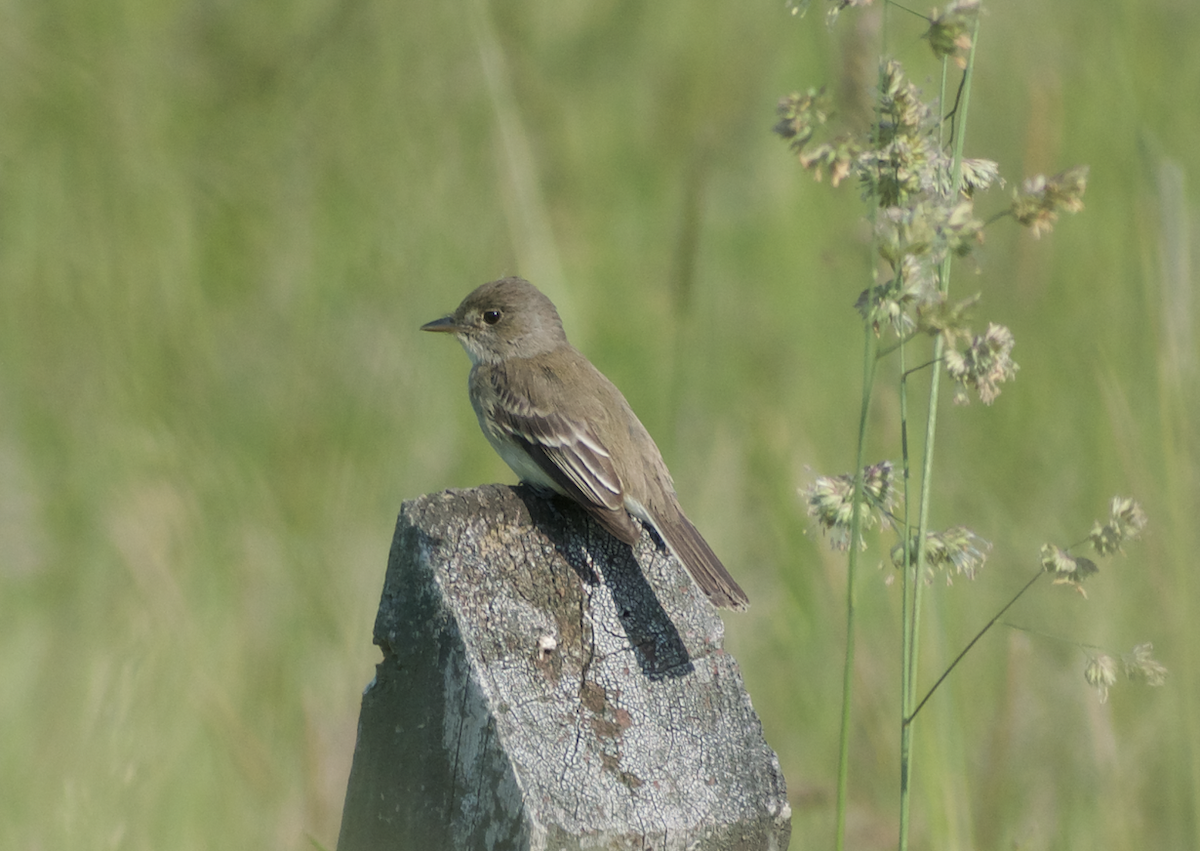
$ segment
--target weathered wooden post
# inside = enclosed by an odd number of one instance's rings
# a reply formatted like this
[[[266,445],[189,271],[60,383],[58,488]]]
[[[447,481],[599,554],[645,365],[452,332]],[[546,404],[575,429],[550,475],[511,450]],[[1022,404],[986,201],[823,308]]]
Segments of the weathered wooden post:
[[[384,657],[363,696],[358,736],[338,844],[339,851],[517,849],[785,849],[790,836],[790,811],[777,758],[765,742],[735,662],[722,648],[723,623],[680,565],[647,533],[633,550],[612,538],[571,503],[543,498],[526,487],[492,486],[433,494],[404,504],[398,521],[374,633]]]

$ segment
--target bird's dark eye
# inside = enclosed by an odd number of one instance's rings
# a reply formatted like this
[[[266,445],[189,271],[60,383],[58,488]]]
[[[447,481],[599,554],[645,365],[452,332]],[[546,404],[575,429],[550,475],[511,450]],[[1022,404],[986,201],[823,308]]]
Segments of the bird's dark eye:
[[[494,309],[485,310],[482,315],[485,323],[489,325],[495,325],[500,321],[502,314],[500,310]]]

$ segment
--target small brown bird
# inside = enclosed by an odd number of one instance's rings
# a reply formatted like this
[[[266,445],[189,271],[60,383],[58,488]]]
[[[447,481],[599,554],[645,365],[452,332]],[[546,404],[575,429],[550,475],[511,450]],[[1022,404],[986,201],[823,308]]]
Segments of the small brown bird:
[[[511,276],[482,285],[467,296],[453,314],[423,325],[422,330],[454,334],[472,359],[469,387],[471,401],[485,436],[507,464],[525,482],[567,496],[585,508],[608,532],[632,546],[642,534],[635,517],[650,524],[716,606],[744,610],[749,600],[680,507],[669,472],[656,445],[618,389],[568,342],[554,304],[528,281]]]

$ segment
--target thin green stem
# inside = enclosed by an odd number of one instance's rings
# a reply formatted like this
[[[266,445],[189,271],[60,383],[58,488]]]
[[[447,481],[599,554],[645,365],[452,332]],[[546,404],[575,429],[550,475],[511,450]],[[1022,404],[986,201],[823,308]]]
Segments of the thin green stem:
[[[909,567],[912,563],[911,509],[910,505],[911,463],[908,442],[908,403],[906,359],[906,348],[902,346],[899,351],[901,381],[899,397],[901,425],[901,433],[903,520],[901,527],[903,555],[902,586],[902,672],[901,695],[902,704],[910,700],[913,693],[913,685],[909,680],[911,670],[908,661],[912,654],[912,638],[910,612],[912,605],[913,588],[912,575]]]
[[[911,527],[910,492],[911,472],[908,442],[908,404],[907,381],[909,372],[906,367],[906,348],[902,343],[899,348],[900,372],[900,399],[902,474],[904,517],[901,529],[903,553],[902,570],[902,604],[901,713],[903,718],[907,716],[914,688],[910,678],[912,670],[909,661],[913,654],[912,620],[909,613],[912,609],[914,589],[913,574],[909,567],[912,563],[911,543],[913,538],[909,532]],[[910,811],[907,767],[911,765],[911,735],[909,727],[902,725],[900,746],[901,782],[900,833],[902,849],[905,845],[908,832]]]
[[[835,851],[844,851],[848,806],[849,758],[855,647],[856,593],[856,579],[859,557],[859,537],[861,533],[864,498],[863,469],[864,465],[868,418],[876,371],[878,341],[870,322],[864,322],[863,377],[858,436],[856,451],[855,480],[847,573],[846,643],[844,661],[836,806]],[[886,45],[889,26],[889,4],[885,3],[882,10],[881,45]],[[877,204],[872,204],[872,225]],[[874,244],[871,253],[872,261],[876,255]],[[880,120],[877,101],[876,124]],[[880,74],[880,87],[883,83],[882,68]]]
[[[997,622],[999,625],[1043,639],[1072,646],[1085,651],[1109,652],[1107,648],[1097,645],[1086,643],[1061,635],[1002,620]]]
[[[875,376],[877,339],[869,323],[865,323],[864,330],[863,384],[856,456],[856,468],[847,576],[846,644],[844,662],[836,815],[835,851],[843,851],[845,844],[845,833],[848,798],[849,755],[855,642],[856,598],[856,577],[860,551],[859,543],[865,506],[863,477],[868,417]]]
[[[877,357],[883,359],[899,349],[908,342],[918,336],[922,332],[914,331],[901,337],[893,344],[878,348]],[[912,372],[922,367],[914,367],[906,372]],[[902,370],[902,375],[907,374]]]
[[[944,671],[918,704],[904,720],[904,727],[908,728],[916,716],[951,672],[973,647],[1000,619],[1040,577],[1045,571],[1040,568],[1031,578],[1014,596],[1008,603],[997,612],[960,652]]]
[[[940,382],[945,343],[942,334],[935,338],[931,370],[928,409],[922,462],[915,559],[904,561],[905,580],[912,583],[911,606],[904,609],[904,627],[908,635],[902,667],[901,723],[900,738],[901,784],[899,850],[907,851],[908,840],[913,759],[911,722],[921,706],[910,711],[918,670],[922,590],[925,584],[921,581],[925,563]],[[961,183],[962,163],[971,86],[979,26],[976,18],[967,64],[961,84],[959,101],[953,115],[950,130],[954,148],[951,169],[951,193],[958,193]],[[948,295],[952,257],[949,253],[939,269],[939,287],[943,295]],[[949,64],[943,60],[941,103],[945,102]]]

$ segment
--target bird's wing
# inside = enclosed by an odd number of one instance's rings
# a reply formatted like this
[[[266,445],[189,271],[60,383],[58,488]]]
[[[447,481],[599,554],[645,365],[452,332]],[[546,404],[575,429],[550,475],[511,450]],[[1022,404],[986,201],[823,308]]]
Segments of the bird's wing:
[[[622,482],[609,453],[592,427],[584,420],[538,406],[510,388],[495,385],[497,403],[492,411],[494,424],[522,446],[539,467],[569,496],[587,510],[616,538],[631,544],[640,537],[641,529],[625,510]]]

